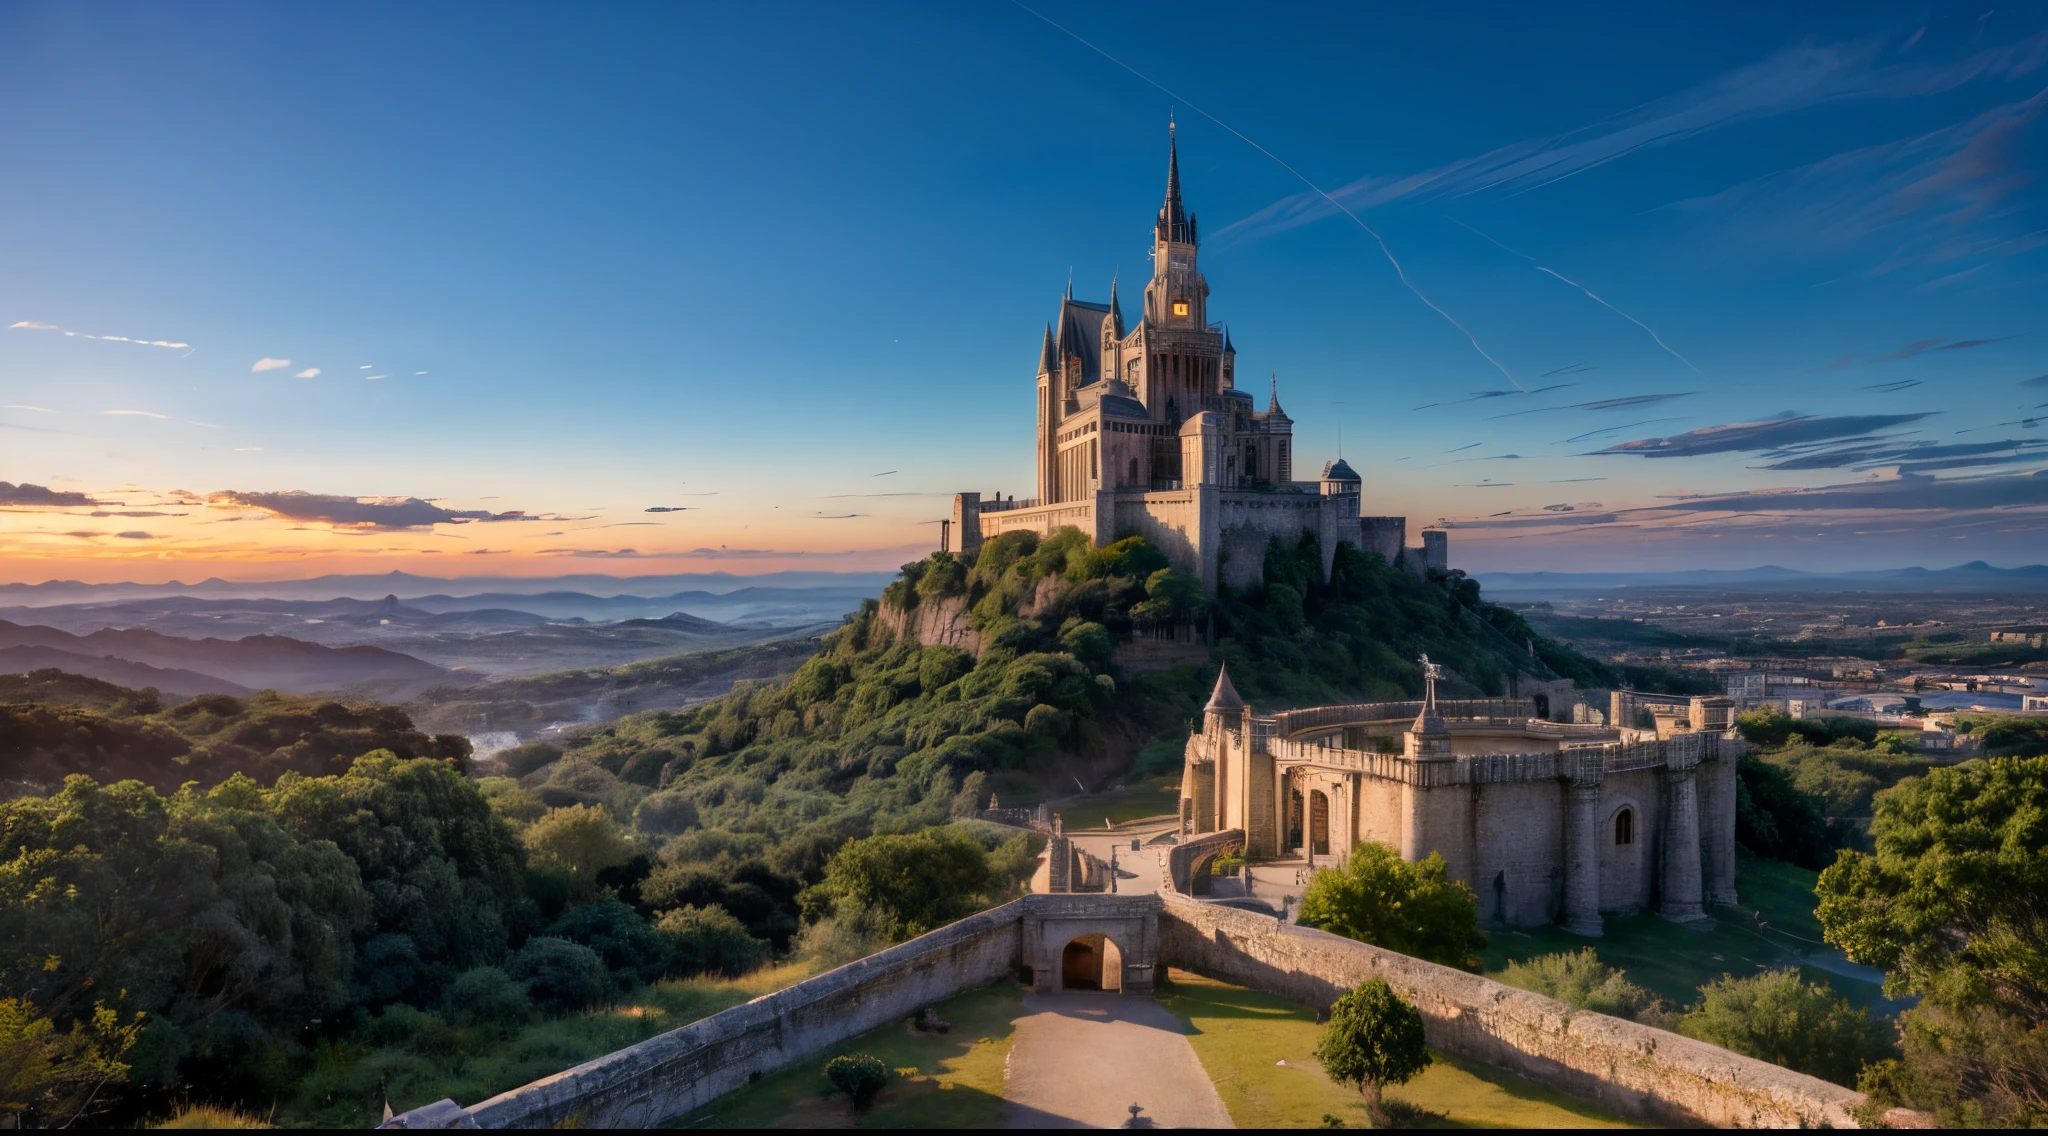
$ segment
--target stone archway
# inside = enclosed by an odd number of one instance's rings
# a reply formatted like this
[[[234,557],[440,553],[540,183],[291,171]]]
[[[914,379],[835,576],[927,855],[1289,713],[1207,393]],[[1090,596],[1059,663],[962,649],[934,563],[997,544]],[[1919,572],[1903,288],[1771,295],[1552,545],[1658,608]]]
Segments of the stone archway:
[[[1108,992],[1122,992],[1123,953],[1113,939],[1103,933],[1088,933],[1070,940],[1062,950],[1059,988],[1064,991],[1089,990]]]
[[[1321,790],[1312,790],[1309,794],[1309,837],[1313,854],[1326,857],[1330,851],[1330,808],[1328,794]]]

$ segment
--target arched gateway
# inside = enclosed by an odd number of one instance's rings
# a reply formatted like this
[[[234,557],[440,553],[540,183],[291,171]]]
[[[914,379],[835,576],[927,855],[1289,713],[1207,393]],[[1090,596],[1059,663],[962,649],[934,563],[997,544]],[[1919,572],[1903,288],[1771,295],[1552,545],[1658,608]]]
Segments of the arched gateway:
[[[1150,895],[1117,896],[1081,895],[1073,896],[1034,896],[1020,926],[1022,963],[1031,971],[1034,991],[1048,993],[1066,990],[1096,990],[1132,994],[1151,994],[1158,947],[1158,897]]]

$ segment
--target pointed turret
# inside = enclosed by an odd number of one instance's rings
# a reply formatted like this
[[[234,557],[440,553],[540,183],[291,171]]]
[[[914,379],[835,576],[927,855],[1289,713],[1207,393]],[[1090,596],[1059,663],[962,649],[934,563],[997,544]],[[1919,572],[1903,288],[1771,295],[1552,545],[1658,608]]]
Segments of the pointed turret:
[[[1041,351],[1041,356],[1039,367],[1039,374],[1055,374],[1058,370],[1058,362],[1052,328],[1049,322],[1045,328]]]
[[[1216,714],[1235,713],[1244,710],[1246,705],[1227,676],[1227,662],[1219,671],[1219,676],[1211,697],[1204,709],[1205,714]]]
[[[1112,325],[1113,334],[1120,337],[1126,332],[1120,308],[1120,303],[1118,295],[1118,275],[1113,273],[1110,310],[1109,318]]]
[[[1159,213],[1155,234],[1157,241],[1187,244],[1196,244],[1192,220],[1186,212],[1183,203],[1177,161],[1177,144],[1174,125],[1169,123],[1169,171],[1165,200]]]
[[[1277,371],[1270,374],[1271,390],[1267,412],[1268,417],[1286,417],[1285,413],[1278,402],[1277,397]]]

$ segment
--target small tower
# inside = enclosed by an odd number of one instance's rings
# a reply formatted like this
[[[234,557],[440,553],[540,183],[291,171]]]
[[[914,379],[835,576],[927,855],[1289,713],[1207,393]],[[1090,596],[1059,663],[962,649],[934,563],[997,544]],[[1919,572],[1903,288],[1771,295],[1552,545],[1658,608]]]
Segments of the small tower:
[[[1453,756],[1450,734],[1436,707],[1436,684],[1443,672],[1441,666],[1430,662],[1425,652],[1420,658],[1425,680],[1425,698],[1423,707],[1411,728],[1404,736],[1404,752],[1407,757],[1416,760],[1446,760]]]
[[[1208,729],[1236,729],[1241,725],[1246,705],[1228,677],[1227,662],[1219,671],[1219,676],[1211,697],[1204,709]]]

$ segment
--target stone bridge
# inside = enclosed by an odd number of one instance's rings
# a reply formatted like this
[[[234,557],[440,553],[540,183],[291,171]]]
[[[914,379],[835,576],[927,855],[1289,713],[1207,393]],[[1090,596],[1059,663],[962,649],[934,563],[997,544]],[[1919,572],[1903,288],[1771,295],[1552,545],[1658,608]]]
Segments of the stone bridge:
[[[1320,1008],[1366,979],[1382,978],[1421,1011],[1429,1044],[1589,1100],[1624,1116],[1665,1124],[1734,1127],[1857,1127],[1852,1110],[1867,1099],[1849,1089],[1649,1026],[1584,1011],[1483,978],[1309,928],[1177,895],[1032,895],[992,909],[801,983],[468,1107],[445,1100],[399,1115],[386,1128],[649,1127],[686,1114],[758,1076],[824,1053],[865,1032],[969,989],[1027,975],[1037,990],[1096,989],[1149,996],[1158,966],[1171,966]]]

